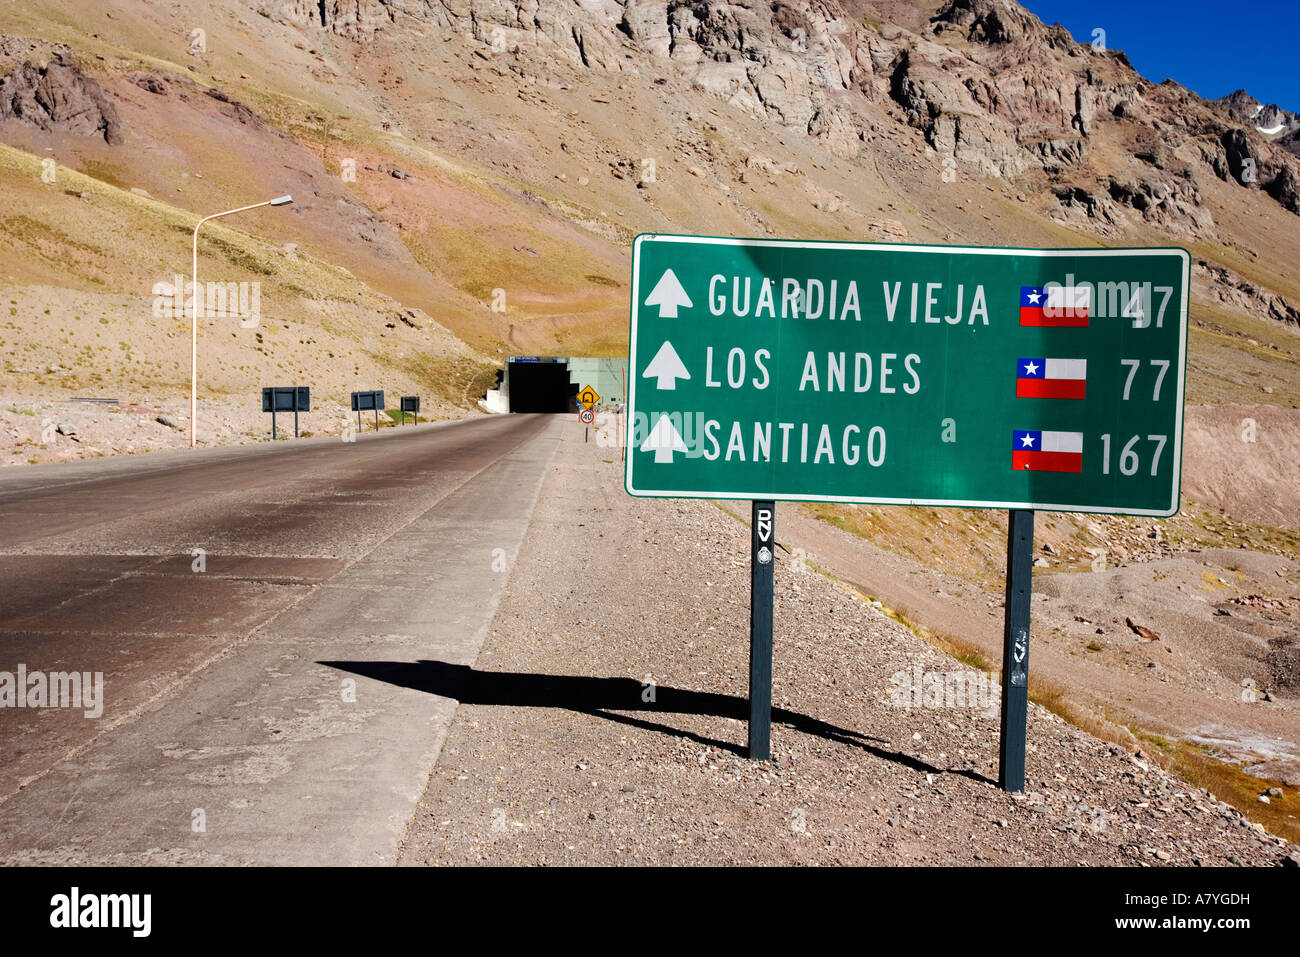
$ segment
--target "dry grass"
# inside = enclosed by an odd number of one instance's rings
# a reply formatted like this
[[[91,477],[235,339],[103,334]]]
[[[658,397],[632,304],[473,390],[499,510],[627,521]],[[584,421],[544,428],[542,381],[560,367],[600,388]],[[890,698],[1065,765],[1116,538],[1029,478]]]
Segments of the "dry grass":
[[[1300,337],[1280,324],[1250,319],[1232,311],[1198,305],[1193,313],[1196,317],[1189,334],[1187,401],[1193,404],[1271,404],[1286,407],[1300,406]]]
[[[1237,766],[1217,760],[1207,749],[1185,741],[1172,741],[1140,730],[1135,733],[1139,739],[1151,746],[1151,752],[1166,769],[1237,809],[1250,820],[1261,824],[1272,833],[1295,843],[1300,843],[1300,795],[1278,782],[1246,774]],[[1270,787],[1282,788],[1282,796],[1271,797],[1268,804],[1261,803],[1257,798]]]
[[[1052,680],[1036,677],[1031,674],[1029,681],[1029,699],[1096,738],[1122,747],[1131,751],[1137,749],[1137,742],[1132,733],[1125,727],[1108,720],[1072,697],[1068,688]]]
[[[887,549],[934,567],[942,567],[950,573],[994,593],[1002,588],[1001,577],[994,572],[1005,564],[1005,513],[992,510],[940,508],[920,506],[887,506],[810,503],[804,506],[813,517]]]

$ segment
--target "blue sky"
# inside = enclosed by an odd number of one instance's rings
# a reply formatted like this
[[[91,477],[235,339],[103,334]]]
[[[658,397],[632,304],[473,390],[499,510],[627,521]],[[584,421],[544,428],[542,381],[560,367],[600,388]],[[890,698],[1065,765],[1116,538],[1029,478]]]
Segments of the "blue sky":
[[[1243,87],[1260,102],[1273,103],[1292,111],[1300,111],[1300,68],[1297,64],[1294,45],[1300,20],[1300,4],[1295,0],[1248,0],[1234,4],[1206,0],[1019,0],[1045,23],[1061,22],[1079,42],[1092,42],[1094,28],[1104,29],[1107,48],[1123,50],[1136,70],[1154,83],[1170,78],[1210,100]]]

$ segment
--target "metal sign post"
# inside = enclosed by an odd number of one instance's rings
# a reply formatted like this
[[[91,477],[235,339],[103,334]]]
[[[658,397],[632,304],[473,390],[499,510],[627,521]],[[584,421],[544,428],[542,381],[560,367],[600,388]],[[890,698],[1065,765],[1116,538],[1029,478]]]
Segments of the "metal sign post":
[[[1003,658],[999,770],[999,786],[1007,792],[1024,792],[1028,689],[1028,657],[1032,588],[1032,560],[1034,529],[1034,510],[1016,509],[1009,512]]]
[[[371,391],[357,391],[351,393],[351,409],[357,412],[358,433],[361,431],[361,420],[360,411],[365,410],[375,410],[375,430],[379,431],[379,411],[385,408],[384,393],[381,389]]]
[[[278,435],[276,413],[280,411],[292,411],[294,415],[294,437],[299,438],[299,421],[298,412],[303,411],[310,411],[310,387],[297,386],[293,387],[263,387],[263,411],[272,413],[272,440],[276,440]]]
[[[294,433],[295,439],[299,438],[299,411],[310,411],[310,391],[309,387],[294,387],[293,392],[294,426]]]
[[[414,423],[418,424],[418,414],[420,406],[420,400],[418,396],[402,396],[400,399],[400,407],[403,426],[405,423],[405,415],[409,412],[412,414]]]
[[[753,761],[770,759],[770,739],[773,653],[774,539],[774,501],[753,501],[752,505],[751,552],[750,664],[748,754]]]

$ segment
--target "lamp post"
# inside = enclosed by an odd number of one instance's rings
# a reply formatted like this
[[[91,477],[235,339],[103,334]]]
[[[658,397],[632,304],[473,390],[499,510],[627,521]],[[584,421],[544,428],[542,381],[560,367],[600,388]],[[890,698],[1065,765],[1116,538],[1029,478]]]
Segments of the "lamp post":
[[[287,194],[274,199],[214,214],[201,218],[194,228],[192,247],[192,270],[193,292],[191,370],[190,423],[190,447],[194,448],[196,444],[197,387],[197,322],[202,294],[197,275],[197,246],[199,231],[202,225],[210,220],[266,206],[283,206],[293,203],[292,197]]]

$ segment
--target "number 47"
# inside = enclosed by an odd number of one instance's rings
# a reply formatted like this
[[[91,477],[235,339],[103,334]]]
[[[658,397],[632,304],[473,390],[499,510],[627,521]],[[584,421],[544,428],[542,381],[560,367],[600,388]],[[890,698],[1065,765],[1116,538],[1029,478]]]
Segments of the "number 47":
[[[1151,324],[1150,305],[1151,287],[1145,284],[1135,283],[1132,290],[1132,294],[1121,313],[1121,317],[1133,319],[1133,328],[1149,328]],[[1155,286],[1154,293],[1162,297],[1157,311],[1155,324],[1157,328],[1162,328],[1164,315],[1174,287]]]
[[[1159,369],[1156,377],[1153,390],[1152,401],[1159,401],[1163,380],[1169,368],[1170,360],[1154,359],[1149,363]],[[1130,397],[1130,391],[1137,371],[1141,364],[1141,359],[1122,359],[1121,364],[1129,368],[1123,392],[1123,400],[1128,401]]]

